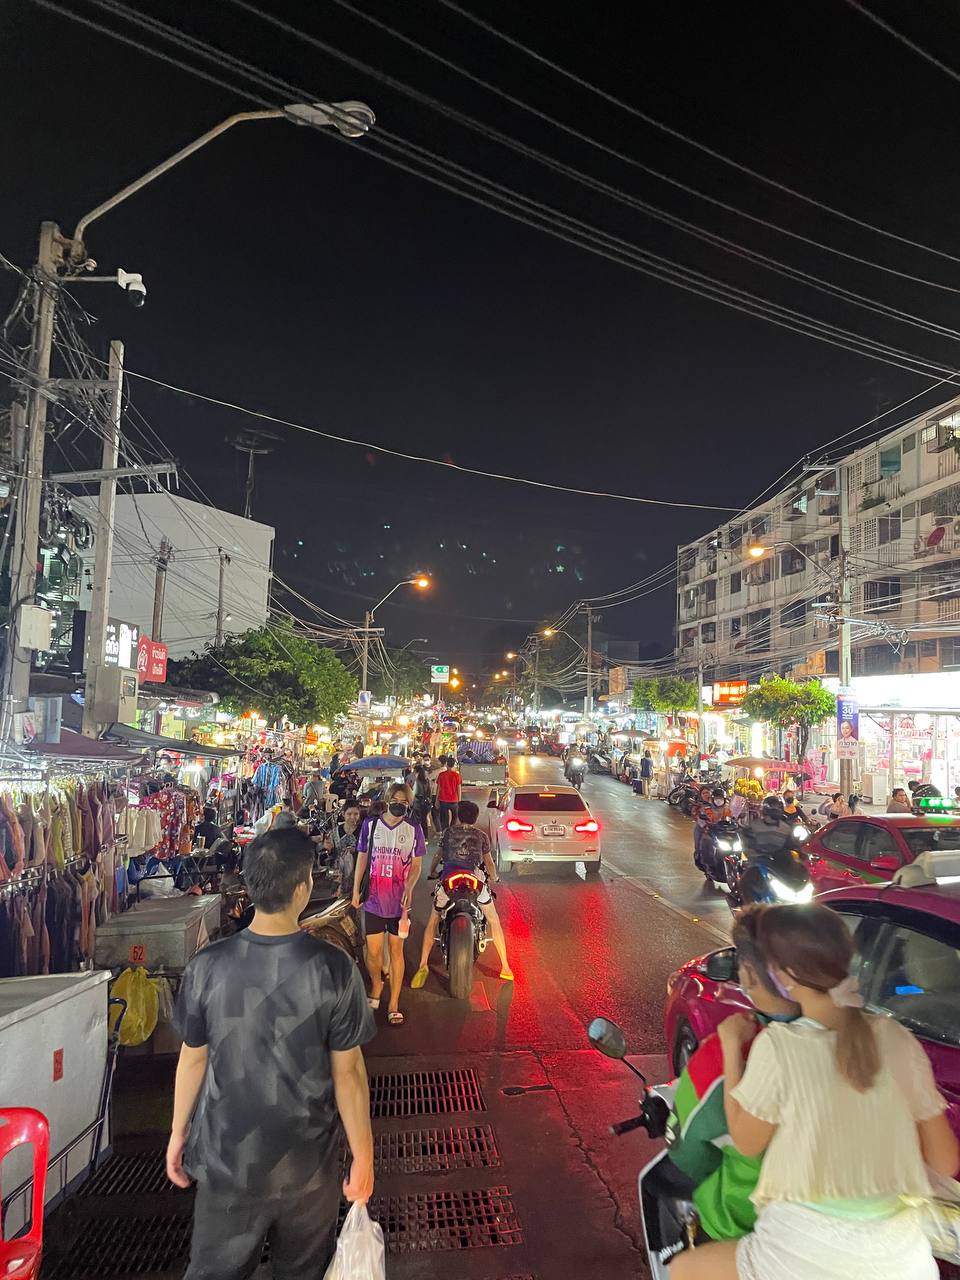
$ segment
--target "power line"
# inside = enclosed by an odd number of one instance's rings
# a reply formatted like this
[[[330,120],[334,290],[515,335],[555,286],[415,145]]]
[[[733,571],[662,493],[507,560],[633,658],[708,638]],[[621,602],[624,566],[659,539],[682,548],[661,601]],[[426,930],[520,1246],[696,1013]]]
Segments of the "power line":
[[[954,80],[960,83],[960,72],[941,61],[928,51],[898,30],[881,17],[856,0],[845,0],[849,5],[914,52]],[[448,0],[440,0],[442,4]]]
[[[454,0],[436,0],[441,4],[500,40],[512,46],[531,58],[653,127],[724,164],[770,187],[865,230],[959,264],[960,257],[903,236],[844,212],[744,164],[646,113],[622,99],[611,94],[553,61],[464,8]],[[902,39],[906,39],[854,0],[847,1]],[[929,59],[929,54],[907,41],[916,52]],[[944,70],[960,80],[957,73],[937,63]]]

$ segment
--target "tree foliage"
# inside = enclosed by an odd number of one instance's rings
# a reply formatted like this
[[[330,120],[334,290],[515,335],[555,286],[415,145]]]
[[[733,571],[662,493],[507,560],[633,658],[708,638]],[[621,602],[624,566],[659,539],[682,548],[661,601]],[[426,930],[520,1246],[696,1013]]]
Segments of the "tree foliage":
[[[387,647],[389,662],[388,674],[380,673],[372,673],[370,679],[371,690],[376,700],[381,700],[387,696],[395,694],[401,699],[431,691],[428,664],[422,656],[403,649]]]
[[[674,715],[691,710],[698,704],[696,680],[678,676],[661,676],[637,681],[633,689],[631,705],[634,710]]]
[[[272,627],[230,636],[219,646],[208,646],[203,652],[169,664],[169,680],[175,685],[217,692],[224,708],[236,712],[255,710],[270,722],[286,718],[296,724],[331,723],[336,715],[345,713],[356,701],[358,686],[355,677],[331,651],[285,628]]]
[[[836,715],[837,702],[835,696],[815,680],[798,682],[776,675],[761,678],[759,685],[748,691],[741,705],[742,712],[754,720],[765,721],[782,729],[797,728],[799,761],[805,759],[811,728],[823,723]]]

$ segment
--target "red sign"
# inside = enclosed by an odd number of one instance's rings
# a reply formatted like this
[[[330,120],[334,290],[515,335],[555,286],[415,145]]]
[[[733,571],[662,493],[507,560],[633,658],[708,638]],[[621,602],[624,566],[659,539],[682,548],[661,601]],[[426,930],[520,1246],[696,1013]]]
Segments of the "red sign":
[[[64,1069],[64,1052],[63,1048],[58,1048],[53,1051],[53,1068],[52,1079],[54,1083],[63,1079]]]
[[[736,706],[742,702],[748,690],[748,680],[732,680],[715,682],[713,686],[713,706]]]
[[[145,965],[147,961],[147,949],[145,944],[139,943],[130,945],[128,952],[128,963],[132,965]]]
[[[167,673],[167,665],[168,647],[162,643],[153,641],[148,637],[141,635],[138,644],[137,668],[139,677],[141,682],[165,682]]]

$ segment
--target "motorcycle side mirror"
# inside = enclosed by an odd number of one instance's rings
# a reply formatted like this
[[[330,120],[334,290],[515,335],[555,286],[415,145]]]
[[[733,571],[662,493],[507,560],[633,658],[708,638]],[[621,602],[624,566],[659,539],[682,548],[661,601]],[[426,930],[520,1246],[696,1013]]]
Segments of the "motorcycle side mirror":
[[[625,1058],[627,1050],[625,1037],[621,1028],[611,1021],[605,1018],[594,1018],[587,1029],[588,1038],[592,1046],[609,1058],[619,1060]]]
[[[736,952],[732,947],[724,950],[713,953],[708,959],[705,967],[706,975],[713,981],[724,982],[735,981],[737,971]]]

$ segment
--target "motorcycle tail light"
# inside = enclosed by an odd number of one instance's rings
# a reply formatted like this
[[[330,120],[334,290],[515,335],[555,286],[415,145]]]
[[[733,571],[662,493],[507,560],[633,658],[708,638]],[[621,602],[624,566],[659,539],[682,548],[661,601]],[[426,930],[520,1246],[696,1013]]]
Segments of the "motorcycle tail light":
[[[574,831],[583,834],[594,834],[600,832],[600,824],[596,819],[591,818],[574,825]]]
[[[506,830],[512,834],[516,834],[532,832],[535,829],[533,825],[517,818],[509,818],[505,824]]]
[[[480,888],[480,881],[476,876],[468,872],[454,872],[444,879],[444,887],[449,891],[454,891],[459,888],[466,888],[474,892],[478,892]]]

